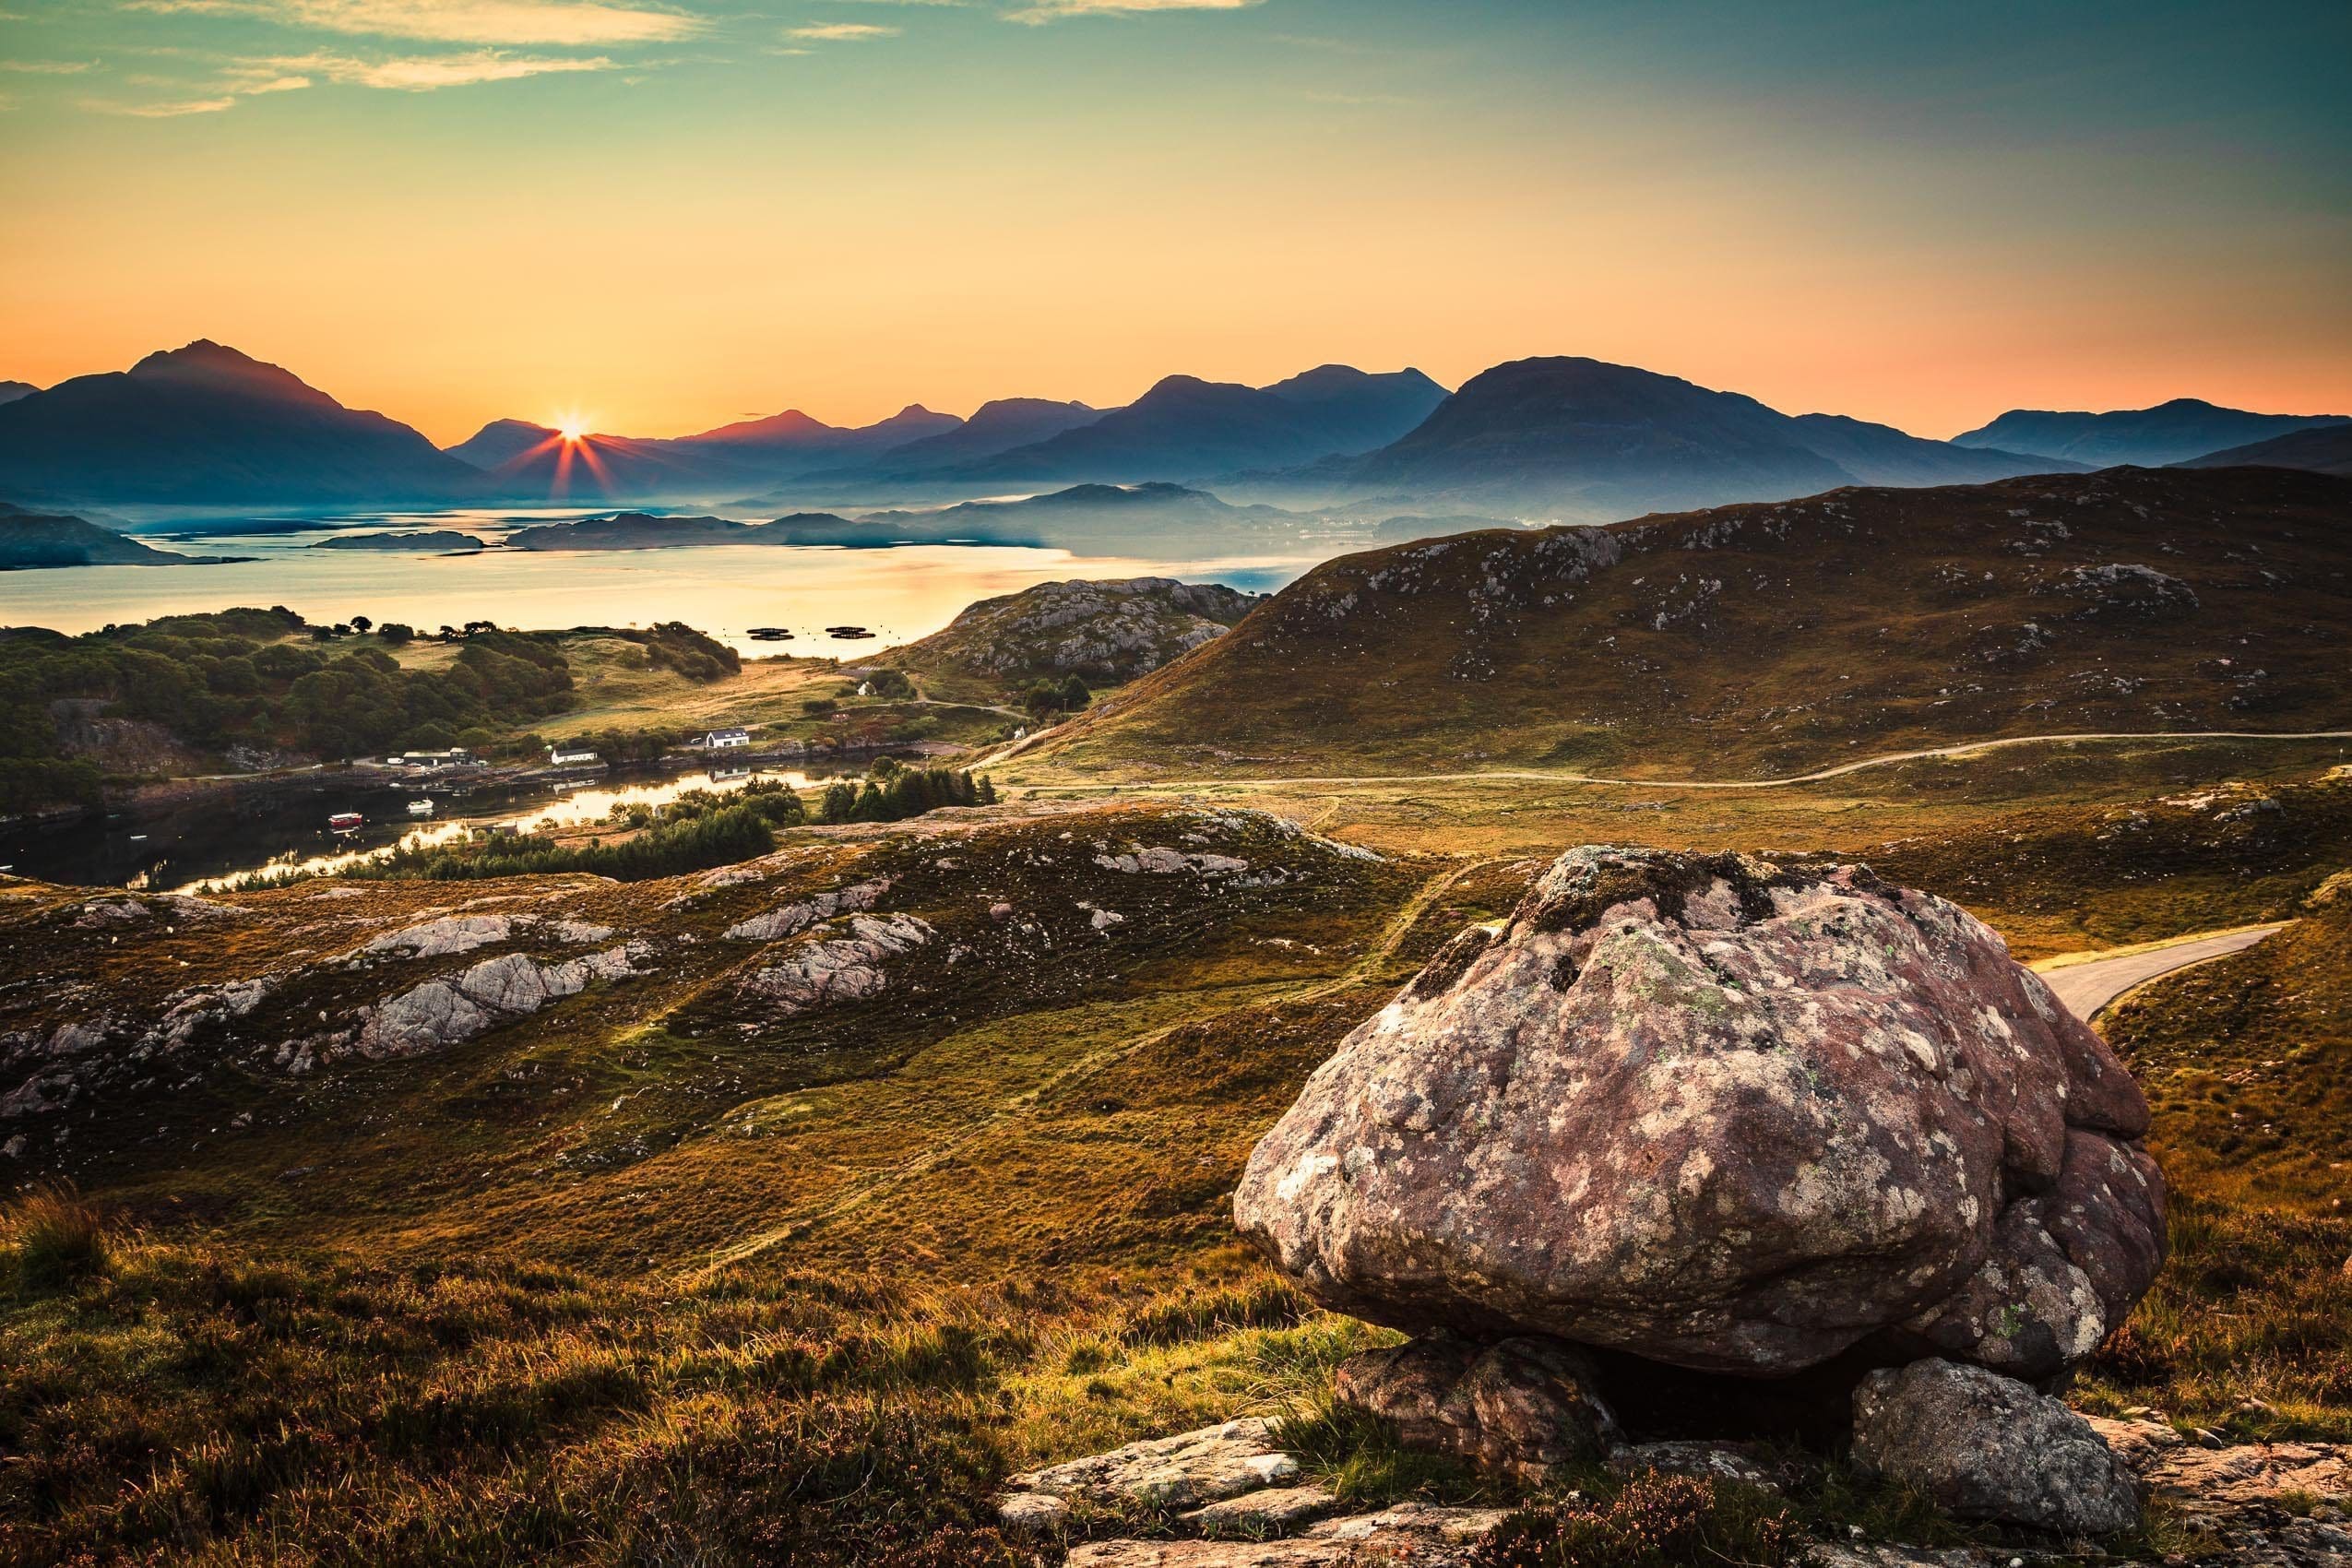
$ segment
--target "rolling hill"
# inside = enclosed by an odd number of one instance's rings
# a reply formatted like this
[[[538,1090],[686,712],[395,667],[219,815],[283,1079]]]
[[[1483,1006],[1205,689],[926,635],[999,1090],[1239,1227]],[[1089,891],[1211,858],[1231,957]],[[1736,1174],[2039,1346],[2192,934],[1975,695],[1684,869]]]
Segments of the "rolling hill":
[[[2213,452],[2174,466],[2203,469],[2245,466],[2279,467],[2342,476],[2352,475],[2352,422],[2311,427],[2251,444]]]
[[[422,434],[382,414],[348,409],[288,372],[208,339],[149,355],[127,372],[81,376],[0,405],[0,490],[128,503],[190,505],[454,499],[476,493],[478,472],[437,450]]]
[[[1320,565],[1220,638],[1056,733],[1037,754],[1063,768],[1115,763],[1192,772],[1372,773],[1536,764],[1639,776],[1729,778],[1814,769],[1858,754],[2026,733],[2202,730],[2299,731],[2352,727],[2352,691],[2341,678],[2352,648],[2352,482],[2267,469],[2133,470],[1927,490],[1846,489],[1792,503],[1744,505],[1596,528],[1479,533],[1349,555]]]
[[[1646,510],[1794,496],[1852,481],[1907,484],[2006,477],[2050,466],[2042,459],[2007,453],[1969,454],[1880,425],[1830,415],[1788,416],[1743,395],[1705,388],[1679,378],[1586,358],[1552,357],[1513,361],[1474,376],[1408,434],[1360,458],[1324,463],[1296,477],[1355,493],[1433,498],[1465,509],[1506,509],[1583,521],[1611,520]]]
[[[2346,415],[2277,415],[2225,408],[2199,399],[2183,398],[2143,410],[2102,412],[2013,410],[1978,429],[1953,437],[1954,445],[1994,447],[2073,460],[2094,468],[2124,465],[2160,467],[2318,425],[2345,422]]]
[[[0,380],[0,404],[9,403],[37,392],[42,389],[30,383],[14,380]]]

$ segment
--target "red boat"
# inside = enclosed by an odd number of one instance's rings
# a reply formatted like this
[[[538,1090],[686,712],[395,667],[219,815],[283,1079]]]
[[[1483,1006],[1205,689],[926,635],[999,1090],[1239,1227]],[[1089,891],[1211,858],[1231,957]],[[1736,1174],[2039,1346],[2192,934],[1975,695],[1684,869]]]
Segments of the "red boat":
[[[329,829],[338,832],[348,832],[362,826],[364,819],[362,814],[355,812],[346,812],[331,814],[328,820]]]

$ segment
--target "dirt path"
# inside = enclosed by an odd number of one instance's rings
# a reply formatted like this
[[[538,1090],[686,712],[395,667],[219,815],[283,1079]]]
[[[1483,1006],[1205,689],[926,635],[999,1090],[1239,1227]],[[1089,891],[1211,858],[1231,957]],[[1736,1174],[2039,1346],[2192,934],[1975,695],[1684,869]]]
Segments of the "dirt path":
[[[2281,741],[2352,740],[2352,731],[2295,732],[2190,731],[2127,732],[2074,732],[2000,738],[1877,755],[1804,774],[1751,780],[1708,780],[1624,778],[1546,769],[1498,769],[1378,775],[1241,778],[1208,777],[1111,784],[1014,781],[1018,787],[1075,793],[1119,792],[1138,794],[1195,791],[1208,788],[1248,790],[1493,780],[1621,786],[1650,789],[1705,790],[1768,790],[1824,781],[1866,770],[1918,760],[1961,756],[2029,744],[2196,740]],[[1016,750],[987,756],[969,766],[1009,760]],[[1018,750],[1045,737],[1041,734],[1018,744]]]
[[[1090,1051],[973,1121],[956,1136],[935,1143],[912,1158],[864,1176],[771,1227],[719,1249],[687,1277],[698,1280],[719,1269],[791,1241],[826,1223],[887,1195],[959,1155],[1006,1123],[1028,1115],[1063,1088],[1092,1075],[1178,1032],[1232,1009],[1195,1013],[1180,1021]],[[1452,866],[1427,880],[1387,921],[1377,942],[1339,975],[1269,991],[1243,988],[1251,993],[1236,1008],[1310,1003],[1374,979],[1431,906],[1471,873],[1516,857],[1496,857]]]
[[[2283,927],[2276,923],[2194,935],[2138,948],[2108,957],[2061,963],[2039,972],[2053,992],[2076,1016],[2086,1022],[2122,994],[2162,976],[2246,949]]]

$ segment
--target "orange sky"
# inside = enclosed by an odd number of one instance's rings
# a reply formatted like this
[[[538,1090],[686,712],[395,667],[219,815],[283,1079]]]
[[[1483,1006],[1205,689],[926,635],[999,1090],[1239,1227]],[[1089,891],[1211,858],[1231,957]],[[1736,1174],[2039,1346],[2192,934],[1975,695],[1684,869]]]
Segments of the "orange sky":
[[[452,442],[490,419],[584,410],[604,431],[671,435],[789,406],[858,423],[915,400],[956,412],[1004,394],[1123,402],[1168,372],[1262,383],[1324,361],[1421,368],[1450,385],[1507,357],[1586,352],[1750,393],[1790,412],[1833,410],[1944,436],[2013,406],[2134,407],[2185,394],[2284,412],[2352,411],[2352,248],[2341,107],[2308,89],[2344,8],[2311,8],[2301,33],[2085,54],[2097,38],[1987,35],[1871,30],[1854,7],[1823,6],[1835,32],[1766,31],[1740,7],[1340,5],[1325,0],[1169,6],[820,4],[753,22],[687,6],[635,10],[562,0],[164,0],[146,10],[61,6],[0,24],[1,375],[45,384],[207,336]]]

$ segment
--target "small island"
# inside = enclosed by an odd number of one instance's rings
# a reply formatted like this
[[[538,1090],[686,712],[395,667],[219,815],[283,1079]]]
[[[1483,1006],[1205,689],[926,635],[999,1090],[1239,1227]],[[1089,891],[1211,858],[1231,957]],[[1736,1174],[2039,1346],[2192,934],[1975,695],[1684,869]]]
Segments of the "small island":
[[[477,553],[487,548],[482,540],[474,536],[453,529],[401,532],[374,532],[344,534],[315,541],[309,548],[422,554]]]
[[[220,564],[253,559],[249,557],[184,555],[155,549],[75,516],[37,514],[0,504],[0,571],[105,564],[153,566]]]

